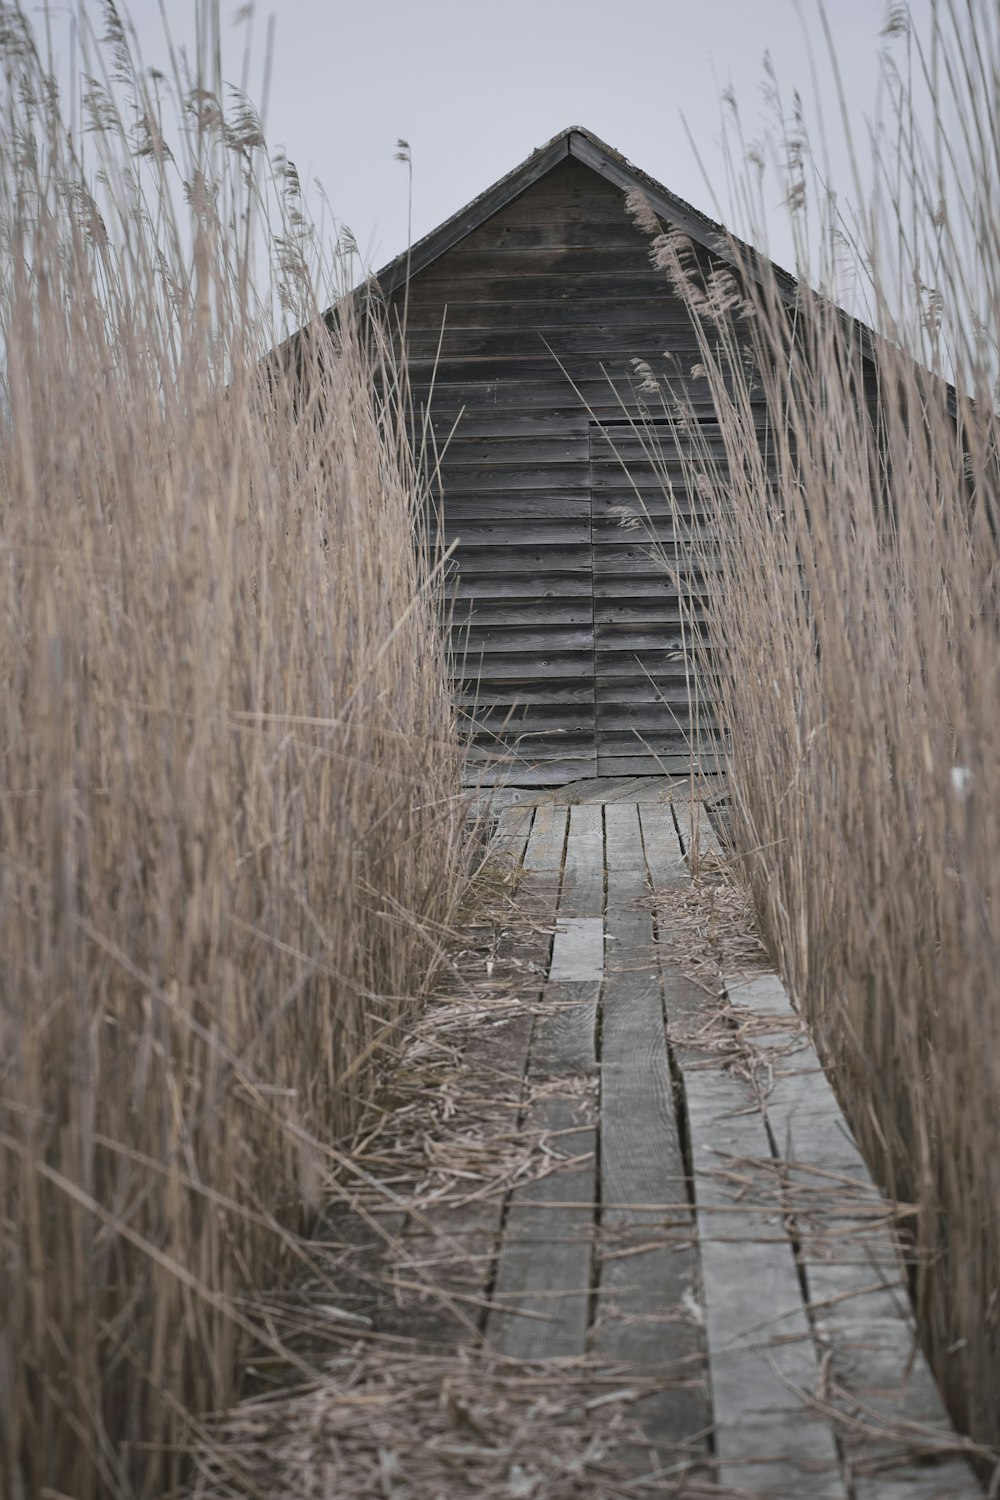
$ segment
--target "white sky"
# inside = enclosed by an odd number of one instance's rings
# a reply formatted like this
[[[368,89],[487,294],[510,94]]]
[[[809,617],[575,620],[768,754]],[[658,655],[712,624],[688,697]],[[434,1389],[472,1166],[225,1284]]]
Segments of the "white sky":
[[[761,133],[769,116],[762,93],[764,53],[769,52],[786,100],[798,86],[810,110],[818,105],[833,137],[839,135],[839,105],[814,0],[535,0],[382,0],[371,8],[344,0],[261,0],[248,20],[240,0],[221,0],[223,74],[261,102],[270,17],[275,20],[265,127],[269,148],[283,148],[296,165],[315,213],[314,178],[321,182],[335,218],[352,229],[366,264],[377,267],[405,249],[407,236],[407,169],[393,159],[398,136],[411,142],[413,163],[413,236],[428,232],[566,125],[583,124],[671,189],[715,218],[720,212],[733,226],[720,150],[721,92],[732,86],[748,138]],[[876,106],[886,0],[828,0],[829,19],[841,65],[851,125],[860,138]],[[122,5],[135,30],[143,63],[168,72],[160,0],[133,0]],[[26,2],[41,25],[47,8],[60,78],[67,78],[74,1]],[[195,0],[162,0],[175,43],[189,45],[195,34]],[[789,264],[792,256],[776,210],[770,246],[775,258]],[[834,148],[831,167],[842,192],[851,195],[846,154]],[[926,24],[932,0],[910,0],[917,30]],[[687,136],[684,120],[701,154],[710,187]],[[893,55],[902,63],[906,42],[892,41]],[[249,67],[244,56],[249,28]]]

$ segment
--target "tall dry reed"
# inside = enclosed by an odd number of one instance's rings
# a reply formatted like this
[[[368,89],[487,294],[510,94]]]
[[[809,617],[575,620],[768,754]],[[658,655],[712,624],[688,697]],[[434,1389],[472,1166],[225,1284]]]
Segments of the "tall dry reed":
[[[703,509],[704,601],[715,693],[728,749],[728,777],[737,847],[772,950],[800,1005],[815,1024],[851,1121],[884,1185],[913,1206],[915,1289],[922,1336],[957,1419],[980,1440],[1000,1441],[1000,644],[997,330],[1000,326],[1000,223],[996,208],[1000,39],[993,14],[939,5],[922,48],[896,5],[888,29],[910,51],[912,72],[890,61],[895,130],[883,153],[877,197],[846,234],[828,183],[815,171],[800,110],[785,119],[786,189],[802,257],[797,288],[764,261],[745,273],[746,245],[728,241],[731,274],[712,277],[683,237],[663,228],[652,253],[690,305],[701,343],[701,376],[718,412],[726,460],[693,459],[686,476]],[[868,265],[875,337],[841,313],[832,298],[849,244]],[[912,84],[925,74],[937,87],[936,133],[920,140]],[[686,408],[663,385],[666,407],[686,448],[698,445]],[[760,208],[765,193],[755,151],[741,184],[745,202]]]
[[[105,35],[89,59],[88,134],[82,162],[22,12],[0,8],[3,108],[0,137],[0,1275],[0,1490],[15,1496],[149,1496],[178,1481],[191,1417],[229,1399],[248,1338],[274,1339],[253,1300],[289,1260],[302,1207],[317,1202],[367,1084],[371,1055],[411,1013],[433,970],[462,874],[455,739],[431,573],[417,538],[425,488],[406,439],[405,381],[386,364],[377,328],[363,336],[347,314],[329,331],[314,316],[337,289],[310,267],[314,248],[289,164],[275,192],[258,119],[242,97],[227,111],[215,74],[143,81],[113,6],[101,8]],[[260,363],[288,326],[312,320],[313,336]]]

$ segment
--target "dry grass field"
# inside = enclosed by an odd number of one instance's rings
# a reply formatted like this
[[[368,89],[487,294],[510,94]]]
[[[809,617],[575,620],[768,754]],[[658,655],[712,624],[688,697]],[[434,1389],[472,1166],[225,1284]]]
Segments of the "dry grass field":
[[[897,62],[876,199],[848,231],[794,106],[780,113],[787,196],[802,257],[798,295],[766,268],[761,281],[703,280],[682,237],[660,233],[652,252],[689,303],[701,336],[704,375],[721,416],[725,464],[712,466],[705,449],[686,474],[705,511],[705,607],[728,749],[729,795],[738,851],[769,944],[800,1004],[815,1024],[847,1112],[888,1192],[912,1204],[914,1289],[925,1342],[958,1423],[987,1443],[1000,1439],[1000,634],[998,400],[1000,304],[1000,221],[997,211],[1000,32],[991,9],[941,5],[922,52],[896,6],[888,42],[909,51],[913,77],[933,80],[939,115],[931,140],[919,137],[906,70]],[[868,317],[884,334],[874,341],[809,286],[837,289],[846,249],[869,278]],[[764,202],[758,159],[733,150],[740,193],[751,208]],[[699,430],[662,381],[663,404],[691,448]]]
[[[23,15],[4,5],[0,38],[4,75],[0,149],[0,1276],[0,1493],[22,1496],[151,1496],[176,1483],[198,1414],[226,1404],[246,1342],[281,1345],[254,1296],[302,1254],[294,1231],[322,1191],[366,1091],[370,1060],[414,1011],[440,960],[439,937],[463,884],[456,742],[438,629],[435,571],[418,537],[425,483],[409,444],[405,388],[379,347],[348,324],[301,347],[297,375],[260,356],[336,297],[334,278],[316,259],[292,168],[274,178],[252,108],[203,77],[163,84],[181,103],[176,117],[142,91],[113,11],[88,63],[86,159],[80,159]]]

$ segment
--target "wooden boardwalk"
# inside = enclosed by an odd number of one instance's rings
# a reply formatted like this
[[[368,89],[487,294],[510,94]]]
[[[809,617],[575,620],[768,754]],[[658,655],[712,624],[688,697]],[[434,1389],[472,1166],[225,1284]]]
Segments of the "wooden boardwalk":
[[[982,1494],[916,1342],[894,1219],[866,1169],[805,1029],[773,973],[701,988],[673,959],[672,923],[691,892],[691,812],[681,788],[650,783],[630,800],[604,800],[600,783],[569,798],[510,805],[499,812],[493,866],[516,877],[516,924],[487,962],[516,976],[501,1000],[457,1019],[442,1009],[435,1036],[404,1055],[398,1099],[382,1109],[352,1206],[361,1230],[336,1221],[338,1316],[357,1319],[371,1350],[407,1348],[431,1359],[456,1436],[420,1436],[417,1452],[463,1454],[470,1464],[501,1451],[501,1417],[483,1413],[489,1381],[507,1380],[494,1415],[533,1391],[534,1428],[518,1428],[510,1488],[492,1489],[486,1481],[411,1478],[391,1495],[688,1496],[822,1497],[826,1500],[953,1500]],[[546,1480],[541,1454],[565,1440],[575,1430],[582,1454]],[[697,836],[703,860],[722,855],[704,815]],[[412,1453],[390,1455],[400,1475],[416,1471]]]
[[[703,856],[722,856],[710,825],[675,788],[673,802],[597,802],[599,785],[582,805],[513,806],[499,816],[498,841],[523,868],[521,899],[558,912],[548,975],[527,1058],[527,1078],[570,1074],[598,1079],[599,1110],[583,1124],[566,1100],[546,1100],[550,1128],[579,1131],[565,1139],[580,1160],[569,1175],[546,1178],[544,1194],[515,1193],[504,1229],[487,1340],[504,1352],[535,1359],[589,1351],[642,1364],[683,1361],[696,1378],[643,1400],[643,1425],[652,1443],[707,1440],[719,1484],[754,1495],[926,1500],[982,1493],[964,1459],[946,1453],[954,1440],[938,1391],[916,1341],[891,1211],[872,1181],[806,1032],[776,975],[761,972],[712,998],[665,958],[658,928],[670,918],[656,898],[691,881],[685,844],[696,827]],[[545,1297],[558,1287],[567,1292],[555,1318],[541,1324],[518,1315],[553,1309]]]

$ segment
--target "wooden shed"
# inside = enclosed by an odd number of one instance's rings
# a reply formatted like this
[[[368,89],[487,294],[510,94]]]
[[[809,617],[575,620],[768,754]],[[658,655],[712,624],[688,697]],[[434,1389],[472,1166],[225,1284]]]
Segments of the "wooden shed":
[[[687,385],[703,438],[719,441],[709,384],[691,374],[699,358],[689,313],[649,258],[649,239],[625,211],[626,194],[641,188],[663,223],[680,227],[708,266],[723,231],[585,130],[570,127],[379,273],[377,283],[394,323],[404,324],[416,413],[429,409],[435,438],[447,444],[441,468],[445,538],[456,541],[455,684],[483,778],[524,785],[563,783],[578,778],[682,771],[696,758],[711,766],[713,745],[706,720],[696,745],[689,710],[692,665],[691,604],[697,615],[698,580],[686,544],[685,485],[675,441],[642,383],[641,360]],[[664,496],[664,474],[674,482],[674,508]],[[629,425],[633,418],[647,422],[641,441]]]

